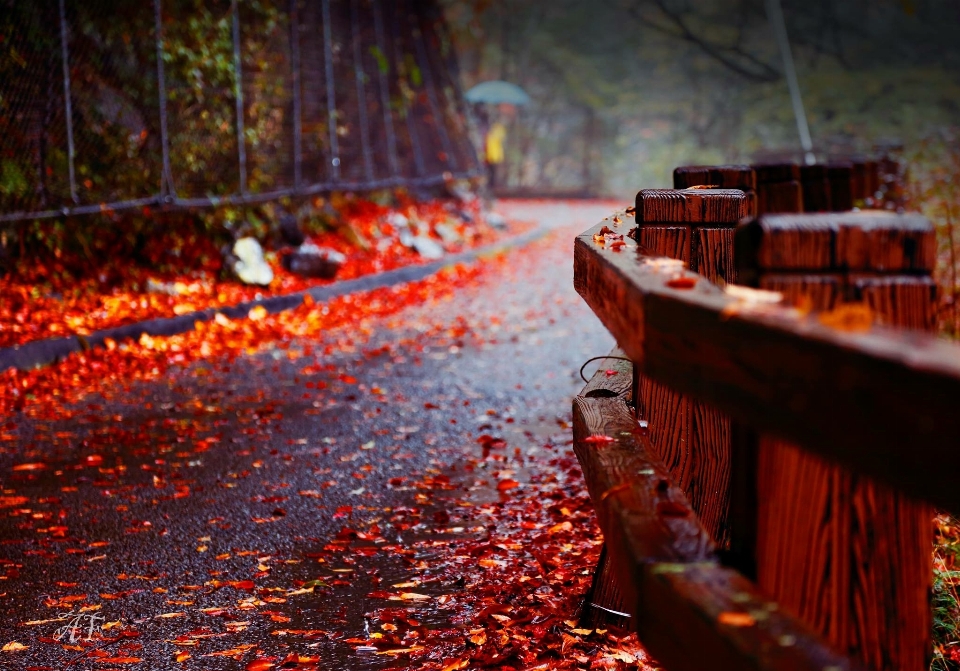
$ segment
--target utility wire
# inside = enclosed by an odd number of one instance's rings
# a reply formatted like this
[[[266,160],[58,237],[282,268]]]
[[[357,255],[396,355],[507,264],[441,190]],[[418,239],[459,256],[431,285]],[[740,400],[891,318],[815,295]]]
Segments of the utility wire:
[[[778,43],[784,66],[784,73],[787,80],[801,145],[805,154],[805,161],[808,166],[816,162],[810,133],[800,91],[795,67],[787,34],[785,22],[780,0],[765,0],[766,9],[769,21]]]

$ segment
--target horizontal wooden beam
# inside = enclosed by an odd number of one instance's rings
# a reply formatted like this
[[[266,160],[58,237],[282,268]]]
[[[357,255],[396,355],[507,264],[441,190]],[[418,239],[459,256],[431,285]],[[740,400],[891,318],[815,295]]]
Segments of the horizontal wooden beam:
[[[902,214],[884,211],[871,211],[806,214],[765,214],[738,228],[736,260],[741,283],[752,285],[758,276],[770,272],[829,272],[930,273],[935,268],[937,252],[935,229],[926,217],[913,213]]]
[[[632,401],[633,366],[621,349],[617,346],[605,357],[599,360],[599,367],[583,389],[580,395],[586,397],[620,397],[629,402]]]
[[[802,623],[784,613],[749,581],[715,561],[715,547],[678,488],[670,480],[663,466],[653,455],[652,448],[622,397],[587,398],[579,395],[574,402],[574,445],[595,507],[613,572],[641,642],[669,671],[731,670],[819,671],[830,668],[839,671],[854,668],[854,664],[827,646]]]
[[[642,257],[631,239],[615,247],[594,241],[599,225],[576,238],[573,284],[642,373],[678,391],[694,396],[744,422],[842,464],[856,473],[874,477],[923,500],[960,514],[960,489],[955,485],[960,469],[960,346],[928,335],[876,327],[862,328],[855,318],[846,330],[830,327],[823,318],[743,296],[749,292],[724,291],[685,269],[677,261]]]

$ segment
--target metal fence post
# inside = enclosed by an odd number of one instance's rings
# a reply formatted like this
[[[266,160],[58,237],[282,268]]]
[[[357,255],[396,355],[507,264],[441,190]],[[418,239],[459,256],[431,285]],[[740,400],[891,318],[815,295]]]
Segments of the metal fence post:
[[[378,49],[378,68],[381,105],[384,121],[388,152],[388,160],[390,167],[390,173],[392,177],[399,178],[399,165],[395,132],[389,98],[389,83],[387,79],[387,74],[381,66],[381,62],[386,59],[386,54],[382,14],[379,2],[373,2],[376,49]]]
[[[458,169],[458,164],[440,107],[437,100],[433,75],[427,52],[425,47],[423,33],[419,26],[413,26],[413,35],[419,64],[429,103],[442,147],[447,158],[446,162],[452,170]]]
[[[298,193],[302,183],[302,118],[301,95],[300,51],[299,36],[298,0],[290,0],[290,17],[292,76],[293,126],[294,182],[294,190]]]
[[[373,181],[374,177],[373,166],[373,159],[370,144],[368,121],[366,106],[367,104],[362,57],[362,50],[360,40],[358,0],[351,0],[351,37],[353,45],[354,69],[358,99],[361,144],[364,163],[365,176],[368,181]]]
[[[462,122],[465,129],[465,134],[468,140],[467,144],[470,149],[468,159],[473,165],[473,176],[478,176],[484,173],[484,167],[472,138],[479,135],[475,127],[472,116],[465,101],[463,89],[460,80],[460,74],[459,63],[456,58],[456,54],[452,49],[452,37],[445,21],[441,21],[435,25],[437,34],[442,43],[447,44],[450,51],[447,59],[449,68],[441,71],[441,79],[445,71],[453,90],[453,101],[450,101],[448,92],[448,103],[452,104],[456,112],[462,116]]]
[[[404,118],[413,151],[416,171],[418,177],[423,177],[426,172],[420,139],[415,126],[412,122],[412,115],[414,104],[408,105],[401,95],[401,103],[404,109]],[[394,45],[394,58],[398,68],[402,60],[402,51],[400,47],[400,29],[398,17],[394,16],[394,20],[392,23],[392,33]],[[394,12],[402,11],[400,6],[394,5]]]
[[[175,188],[171,172],[166,102],[167,100],[163,59],[163,39],[161,13],[161,0],[154,0],[158,89],[158,106],[159,110],[162,160],[162,170],[160,186],[160,194],[161,200],[169,200],[175,196]]]
[[[238,146],[239,180],[240,194],[247,195],[247,175],[244,122],[244,107],[242,85],[242,76],[240,46],[240,34],[238,0],[232,0],[231,6],[232,14],[233,58],[235,73],[236,128]]]
[[[329,0],[323,0],[322,5],[324,52],[327,104],[328,120],[328,132],[330,147],[330,175],[331,181],[339,181],[340,175],[340,163],[337,128],[333,62],[332,53],[332,36]]]
[[[74,143],[70,76],[68,52],[68,33],[65,14],[65,0],[59,0],[59,15],[61,34],[61,49],[64,89],[66,124],[68,147],[68,163],[70,194],[74,204],[80,203],[77,191],[75,173],[75,147]]]

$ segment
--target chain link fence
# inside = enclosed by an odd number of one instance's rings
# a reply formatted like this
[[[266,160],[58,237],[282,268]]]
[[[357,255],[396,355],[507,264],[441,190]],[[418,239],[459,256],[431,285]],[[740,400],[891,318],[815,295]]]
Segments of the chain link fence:
[[[335,190],[370,190],[397,186],[416,187],[480,175],[481,169],[469,136],[452,47],[439,6],[432,0],[151,0],[135,3],[126,0],[0,0],[0,223],[156,206],[190,207],[261,202],[287,196],[303,196]]]

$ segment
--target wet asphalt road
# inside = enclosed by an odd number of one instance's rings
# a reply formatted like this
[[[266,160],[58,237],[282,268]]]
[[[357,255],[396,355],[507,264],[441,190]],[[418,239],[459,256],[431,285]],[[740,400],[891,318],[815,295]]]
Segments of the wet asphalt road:
[[[211,360],[84,401],[82,413],[70,420],[2,419],[7,440],[0,443],[0,646],[14,640],[28,649],[0,655],[0,669],[245,669],[251,647],[283,658],[296,638],[305,654],[321,658],[317,668],[375,669],[403,667],[403,659],[359,653],[345,639],[367,635],[370,591],[430,573],[435,555],[410,548],[411,540],[435,534],[438,520],[450,534],[483,534],[482,520],[447,513],[446,501],[465,496],[477,502],[498,499],[497,477],[485,462],[473,468],[483,448],[476,440],[483,433],[502,437],[508,445],[502,465],[526,488],[544,442],[563,444],[572,395],[583,385],[576,372],[586,358],[608,352],[613,341],[572,289],[572,237],[613,211],[610,203],[505,204],[509,216],[543,221],[559,229],[543,241],[513,252],[457,296],[409,307],[387,319],[361,320],[354,330],[326,334],[333,354],[304,353],[322,347],[303,341],[270,345],[233,361]],[[69,612],[106,633],[138,632],[101,646],[96,658],[82,640],[73,647],[54,637]],[[417,486],[424,478],[448,478],[451,485],[432,489]],[[425,613],[424,624],[444,625],[443,612]],[[348,535],[359,553],[334,552]],[[355,531],[380,539],[357,543]],[[14,468],[40,462],[43,469]]]

